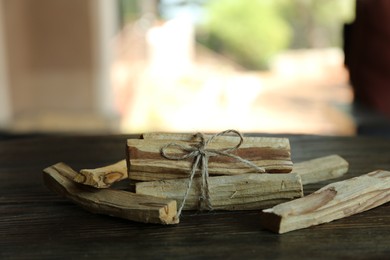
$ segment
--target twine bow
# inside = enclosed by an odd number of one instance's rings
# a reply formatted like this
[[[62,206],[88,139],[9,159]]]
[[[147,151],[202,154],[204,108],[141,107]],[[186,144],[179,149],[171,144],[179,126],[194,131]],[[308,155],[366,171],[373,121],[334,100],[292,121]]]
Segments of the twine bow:
[[[172,160],[183,160],[191,158],[194,158],[189,177],[189,180],[186,191],[184,195],[183,200],[176,216],[178,218],[181,214],[190,191],[194,177],[198,168],[201,170],[201,177],[202,181],[201,186],[201,197],[200,195],[201,208],[205,208],[202,204],[206,204],[206,209],[213,209],[210,202],[209,185],[208,180],[209,176],[208,169],[208,163],[209,157],[216,156],[227,156],[235,159],[253,168],[259,172],[265,172],[264,168],[258,166],[251,162],[229,152],[237,150],[243,143],[243,136],[237,130],[227,130],[211,136],[207,141],[202,133],[195,134],[194,137],[200,138],[200,142],[193,146],[182,145],[182,144],[172,142],[167,144],[161,148],[161,154],[164,158]],[[240,138],[239,143],[234,147],[223,149],[211,149],[206,147],[218,136],[222,136],[227,134],[232,133],[236,135]],[[168,154],[167,151],[170,148],[177,148],[183,151],[184,155],[176,155]]]

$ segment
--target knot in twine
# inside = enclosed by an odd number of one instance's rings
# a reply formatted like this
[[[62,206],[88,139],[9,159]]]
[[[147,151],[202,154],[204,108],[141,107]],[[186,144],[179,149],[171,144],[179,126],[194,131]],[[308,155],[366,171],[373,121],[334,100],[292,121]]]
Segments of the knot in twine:
[[[197,133],[193,136],[200,138],[200,142],[192,146],[183,145],[178,143],[169,143],[162,147],[160,151],[162,156],[167,159],[174,160],[185,160],[190,158],[194,158],[189,177],[189,181],[180,207],[175,218],[179,218],[183,209],[191,188],[194,177],[198,168],[201,170],[201,194],[199,198],[201,205],[201,209],[207,208],[205,209],[213,210],[210,201],[209,185],[208,180],[209,176],[208,169],[208,163],[209,157],[216,156],[225,156],[233,158],[253,168],[259,172],[265,172],[264,168],[258,166],[251,162],[229,152],[237,150],[243,143],[243,136],[237,130],[227,130],[211,136],[207,141],[203,133]],[[233,147],[224,149],[211,149],[206,147],[218,136],[222,136],[229,133],[233,133],[239,137],[239,143]],[[177,148],[183,151],[184,155],[176,155],[168,154],[166,150],[170,148]]]

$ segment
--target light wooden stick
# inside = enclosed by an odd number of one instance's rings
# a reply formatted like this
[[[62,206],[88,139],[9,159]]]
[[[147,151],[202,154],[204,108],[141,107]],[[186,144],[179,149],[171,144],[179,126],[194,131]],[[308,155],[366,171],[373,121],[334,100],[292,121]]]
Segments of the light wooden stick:
[[[161,132],[152,132],[148,133],[145,133],[141,135],[141,139],[150,140],[169,140],[174,141],[172,140],[192,141],[200,141],[200,138],[196,137],[196,135],[189,133],[181,133]],[[235,134],[228,133],[228,134],[220,136],[215,137],[218,141],[225,140],[231,140],[235,141],[239,140],[239,136],[238,138]],[[205,138],[209,138],[213,135],[211,134],[204,134]],[[259,138],[257,137],[243,137],[248,140],[252,138]]]
[[[338,155],[330,155],[328,156],[322,157],[294,164],[292,173],[296,173],[301,176],[302,182],[303,185],[320,182],[326,180],[337,178],[343,176],[348,170],[348,162]],[[126,163],[126,160],[120,160],[118,163],[94,169],[83,169],[74,177],[74,181],[98,188],[108,188],[114,183],[125,179],[128,175]],[[142,181],[151,181],[172,179],[187,178],[181,174],[173,173],[138,172],[134,171],[131,174],[134,179]]]
[[[293,167],[292,173],[296,173],[300,175],[302,179],[302,184],[304,185],[308,184],[315,183],[340,177],[347,173],[349,165],[347,161],[338,155],[330,155],[328,156],[322,157],[306,161],[299,163],[295,163]]]
[[[122,160],[116,163],[106,166],[100,168],[90,169],[82,169],[79,174],[76,175],[73,180],[76,182],[91,186],[98,188],[108,188],[114,183],[122,180],[128,178],[128,174],[127,169],[126,160]]]
[[[331,155],[322,157],[294,164],[292,172],[300,175],[302,179],[302,185],[310,184],[341,177],[348,172],[349,165],[347,161],[338,155]],[[142,181],[152,181],[173,179],[184,178],[188,178],[188,176],[185,176],[181,173],[179,173],[174,170],[171,172],[163,172],[163,173],[135,171],[133,170],[130,174],[132,179]]]
[[[160,149],[171,141],[166,140],[148,139],[128,139],[128,157],[130,168],[129,178],[137,180],[137,177],[132,175],[132,172],[145,172],[167,174],[177,174],[183,177],[187,177],[192,165],[193,157],[186,160],[171,160],[164,158],[161,154]],[[269,173],[286,173],[291,172],[292,168],[289,141],[285,138],[257,138],[247,137],[244,141],[240,148],[231,153],[251,162],[260,167],[262,167]],[[226,156],[213,156],[209,158],[208,169],[209,175],[234,175],[255,172],[252,168],[233,158]],[[237,144],[239,139],[236,137],[229,136],[222,138],[217,137],[209,144],[208,148],[213,149],[225,149],[233,147]],[[169,154],[182,155],[184,152],[176,147],[170,147],[167,152]],[[173,141],[182,145],[196,145],[199,141]]]
[[[263,211],[261,215],[261,220],[263,227],[278,233],[283,233],[316,225],[328,222],[368,210],[390,201],[390,172],[379,170],[358,177],[330,184],[311,194],[305,197],[281,204]]]
[[[300,175],[302,180],[303,185],[320,182],[326,180],[337,178],[343,176],[348,170],[348,162],[338,155],[331,155],[322,157],[294,164],[293,167],[292,173],[296,173]],[[94,169],[88,169],[82,170],[73,180],[77,182],[99,188],[106,188],[110,186],[114,183],[123,180],[128,175],[127,171],[126,160],[122,160],[116,164]],[[184,176],[180,173],[165,173],[143,172],[131,171],[132,178],[141,181],[151,181],[173,179],[184,178],[188,178],[188,176]]]
[[[213,209],[224,210],[245,210],[262,209],[281,202],[286,201],[303,196],[302,186],[300,177],[296,174],[243,174],[245,175],[229,176],[209,177],[209,186],[210,202]],[[178,204],[181,204],[188,185],[188,179],[178,179],[176,180],[171,180],[148,182],[142,182],[136,183],[136,193],[160,197],[164,197],[177,200]],[[199,209],[200,183],[200,177],[193,181],[184,209],[189,210]]]
[[[177,213],[176,201],[168,199],[160,198],[132,193],[118,190],[100,189],[89,188],[71,181],[78,173],[63,163],[59,163],[45,169],[43,175],[46,186],[55,192],[71,200],[90,212],[109,215],[135,221],[147,223],[170,224],[177,224],[179,220],[175,218]]]

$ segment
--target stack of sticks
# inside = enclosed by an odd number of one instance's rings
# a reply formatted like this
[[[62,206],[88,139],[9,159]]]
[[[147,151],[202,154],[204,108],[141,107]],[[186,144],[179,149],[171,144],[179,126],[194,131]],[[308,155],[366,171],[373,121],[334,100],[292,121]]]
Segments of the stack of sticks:
[[[202,180],[199,169],[190,185],[189,175],[194,159],[190,157],[182,160],[169,160],[163,156],[161,148],[168,144],[175,144],[167,147],[166,153],[178,157],[186,156],[187,151],[182,147],[196,147],[201,141],[199,136],[189,135],[153,134],[145,135],[139,140],[127,140],[128,153],[129,179],[145,182],[136,183],[136,193],[174,199],[186,210],[193,210],[200,209],[200,199]],[[209,202],[212,209],[235,210],[256,209],[302,196],[302,186],[299,179],[294,175],[282,174],[278,176],[269,174],[256,173],[257,170],[234,158],[228,156],[218,155],[209,157],[207,169],[210,176],[208,180]],[[292,169],[289,140],[285,138],[244,138],[239,148],[231,151],[232,155],[247,159],[266,173],[289,173]],[[220,151],[234,147],[240,142],[240,137],[234,136],[217,136],[208,144],[207,149]],[[188,193],[184,206],[184,198],[188,189]],[[206,140],[211,136],[205,136]]]
[[[170,143],[176,144],[166,148],[166,153],[181,156],[186,154],[181,147],[185,146],[194,147],[200,143],[199,137],[191,135],[183,135],[175,136],[171,134],[149,135],[143,135],[143,139],[129,139],[127,143],[128,151],[128,160],[130,167],[129,174],[129,178],[133,180],[144,181],[148,181],[168,179],[188,178],[188,174],[193,162],[193,158],[188,158],[184,160],[167,160],[161,153],[161,148]],[[250,161],[257,166],[264,168],[266,173],[287,173],[291,172],[293,164],[291,160],[290,146],[288,138],[264,138],[247,137],[243,139],[242,145],[230,153]],[[210,176],[215,176],[222,175],[227,176],[238,175],[256,172],[253,168],[249,167],[236,159],[228,156],[211,156],[208,161],[208,172]],[[233,136],[216,136],[207,148],[217,150],[222,150],[233,147],[240,141],[239,137]],[[211,138],[206,135],[205,138]],[[168,140],[171,135],[172,139]]]
[[[93,169],[84,169],[77,172],[64,163],[59,163],[44,169],[44,182],[50,189],[68,198],[85,209],[94,213],[105,214],[145,223],[178,224],[181,210],[200,210],[200,199],[205,179],[207,182],[208,202],[213,210],[257,210],[262,209],[261,222],[264,227],[278,233],[282,233],[334,220],[376,207],[390,200],[390,172],[377,171],[347,180],[330,184],[308,196],[303,197],[303,185],[341,177],[348,171],[348,162],[338,155],[332,155],[293,164],[291,160],[290,144],[288,138],[248,137],[225,135],[203,135],[152,133],[143,135],[141,139],[129,139],[127,143],[127,158],[111,165]],[[194,164],[199,153],[206,158],[206,173]],[[127,179],[130,191],[114,189],[110,185]]]
[[[209,158],[208,167],[209,178],[208,179],[209,203],[212,209],[221,210],[249,210],[262,209],[303,196],[302,176],[306,174],[303,182],[318,181],[339,176],[347,172],[348,164],[344,159],[335,155],[296,165],[298,171],[293,169],[289,140],[285,138],[257,137],[243,137],[241,146],[231,153],[245,159],[262,168],[265,172],[259,172],[237,159],[221,155],[214,156]],[[127,144],[129,172],[129,178],[138,181],[135,185],[136,194],[142,194],[173,199],[181,206],[184,202],[185,195],[188,191],[183,210],[197,210],[201,208],[200,202],[202,179],[200,172],[190,185],[189,173],[194,159],[190,158],[183,160],[167,160],[161,153],[161,147],[167,144],[174,144],[168,152],[179,157],[186,153],[182,146],[196,146],[201,141],[198,136],[182,134],[174,134],[154,133],[144,135],[142,140],[128,140]],[[207,140],[214,138],[207,148],[221,150],[233,147],[240,141],[240,136],[204,136]]]
[[[179,223],[178,216],[182,209],[199,209],[199,200],[205,180],[207,181],[208,201],[213,209],[222,210],[258,210],[263,209],[259,217],[263,227],[279,234],[328,222],[374,208],[390,201],[390,172],[379,170],[361,176],[330,184],[303,198],[303,185],[341,177],[348,171],[348,162],[338,155],[331,155],[293,164],[291,158],[289,141],[285,138],[262,138],[248,137],[241,139],[236,136],[196,136],[185,134],[163,134],[153,133],[144,135],[142,140],[129,139],[127,143],[127,158],[114,164],[94,169],[84,169],[77,172],[64,163],[58,163],[44,169],[44,183],[53,191],[64,196],[89,211],[146,223],[173,224]],[[203,179],[205,171],[193,166],[199,153],[208,157],[207,176]],[[130,191],[113,189],[110,185],[123,180],[130,180],[128,187],[136,187]],[[197,156],[190,156],[194,151]],[[202,159],[203,165],[207,162]]]
[[[189,158],[182,160],[168,160],[161,155],[161,147],[172,142],[178,145],[167,148],[167,153],[179,156],[183,154],[182,146],[188,146],[195,147],[199,142],[199,136],[188,134],[176,134],[152,133],[143,135],[141,139],[129,139],[127,143],[127,158],[114,164],[94,169],[84,169],[77,172],[64,163],[59,163],[44,169],[44,181],[49,188],[73,201],[91,212],[111,215],[136,221],[150,223],[175,224],[179,222],[177,215],[177,205],[182,205],[184,194],[188,191],[187,201],[184,206],[184,210],[194,210],[199,209],[200,177],[195,175],[192,186],[188,187],[189,173],[193,159]],[[338,155],[333,155],[295,164],[292,163],[289,140],[285,138],[244,137],[241,146],[229,152],[249,161],[265,171],[261,173],[234,158],[221,155],[210,157],[208,166],[210,203],[213,209],[220,210],[251,210],[262,209],[303,196],[303,184],[311,183],[339,177],[346,173],[348,169],[348,163]],[[223,150],[236,146],[240,139],[236,136],[217,136],[208,145],[208,149]],[[112,189],[110,185],[123,180],[129,180],[131,185],[134,189],[127,191]],[[205,139],[212,138],[208,134]]]

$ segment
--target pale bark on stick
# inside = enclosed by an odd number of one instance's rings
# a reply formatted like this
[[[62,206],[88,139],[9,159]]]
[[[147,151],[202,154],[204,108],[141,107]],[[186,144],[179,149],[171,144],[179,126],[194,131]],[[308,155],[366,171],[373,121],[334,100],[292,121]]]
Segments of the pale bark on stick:
[[[176,174],[178,178],[182,177],[183,178],[187,177],[192,167],[192,161],[184,160],[180,161],[176,160],[163,159],[159,160],[141,159],[130,159],[130,167],[129,178],[134,180],[133,172],[142,172],[155,173],[155,175],[162,174]],[[238,175],[248,173],[256,173],[256,170],[246,164],[239,162],[230,162],[232,163],[225,162],[221,163],[215,162],[210,162],[208,165],[208,171],[210,175]],[[258,160],[260,161],[249,160],[256,165],[264,168],[267,173],[288,173],[292,170],[292,165],[291,161],[285,160]]]
[[[347,173],[349,165],[347,161],[341,157],[337,155],[330,155],[328,156],[322,157],[294,164],[293,167],[292,173],[296,173],[301,176],[303,185],[315,183],[340,177]],[[188,178],[188,175],[186,176],[176,169],[172,169],[172,171],[168,172],[157,172],[137,171],[133,169],[131,172],[131,179],[142,181],[150,181],[163,180],[183,178]],[[248,173],[247,169],[243,169],[244,173]],[[186,168],[178,163],[183,170]],[[143,163],[140,159],[138,163]],[[235,169],[235,174],[239,171]],[[229,169],[225,170],[229,172]],[[223,168],[223,165],[220,166]]]
[[[374,208],[390,201],[390,172],[379,170],[358,177],[330,184],[311,194],[305,197],[288,202],[280,204],[272,208],[266,209],[262,211],[261,217],[262,227],[278,233],[283,233],[316,225],[342,218]]]
[[[122,160],[117,163],[98,168],[92,169],[83,169],[72,179],[76,182],[91,186],[98,188],[108,188],[114,183],[122,180],[128,178],[128,173],[127,169],[126,160]]]
[[[229,176],[208,177],[209,186],[210,202],[213,209],[220,210],[247,210],[260,209],[299,197],[303,197],[302,185],[300,177],[295,174],[247,174],[243,175]],[[170,180],[149,182],[142,182],[136,183],[136,193],[168,198],[177,200],[179,206],[181,204],[188,185],[189,179]],[[190,192],[184,207],[185,210],[190,210],[199,209],[200,185],[200,178],[195,178],[192,184]]]
[[[177,133],[159,132],[152,132],[148,133],[144,133],[141,135],[141,139],[150,140],[172,140],[170,141],[177,140],[188,141],[196,139],[194,134],[182,133]],[[207,138],[209,138],[208,134],[204,136]]]
[[[90,212],[109,215],[135,221],[147,223],[170,224],[175,224],[179,221],[176,217],[177,212],[176,201],[168,199],[155,197],[117,190],[103,189],[96,189],[91,187],[87,187],[71,181],[78,173],[64,163],[59,163],[44,169],[44,181],[47,187],[57,193],[69,199]]]
[[[315,183],[340,177],[347,173],[348,169],[348,161],[337,155],[330,155],[328,156],[322,157],[294,164],[293,167],[292,173],[296,173],[300,175],[302,180],[303,185]],[[108,188],[114,183],[122,180],[128,177],[126,160],[122,160],[115,164],[93,169],[83,169],[74,179],[74,181],[87,185],[88,185],[98,188]],[[144,172],[136,171],[133,169],[131,173],[132,179],[140,181],[151,181],[184,178],[188,178],[188,176],[183,175],[181,171],[175,173],[176,168],[169,172]],[[142,164],[142,159],[138,161]]]
[[[129,178],[137,180],[132,176],[131,172],[151,172],[165,174],[180,174],[183,178],[187,177],[192,165],[193,157],[186,160],[170,160],[162,157],[160,149],[172,141],[167,140],[147,139],[128,139],[128,157],[130,168]],[[285,138],[251,138],[244,138],[244,141],[240,148],[231,152],[233,154],[251,162],[260,167],[264,168],[267,173],[286,173],[291,172],[292,168],[289,141]],[[255,172],[255,170],[249,166],[230,157],[221,155],[219,156],[213,156],[209,158],[208,170],[210,175],[232,175]],[[216,139],[207,146],[211,149],[225,149],[234,147],[240,140],[236,137],[225,137],[222,139]],[[174,146],[166,150],[168,154],[183,155],[183,151]],[[176,143],[187,146],[192,145],[197,145],[198,141],[173,141]]]
[[[169,140],[174,141],[172,140],[191,141],[200,141],[200,138],[195,135],[197,134],[185,133],[179,133],[159,132],[152,132],[148,133],[141,134],[141,138],[147,140]],[[235,134],[231,133],[226,133],[228,134],[217,136],[216,135],[215,140],[222,141],[230,140],[235,141],[239,141],[239,137]],[[244,139],[249,142],[254,139],[258,139],[260,137],[244,137]],[[212,134],[204,134],[204,137],[207,139],[213,136]]]
[[[340,177],[347,173],[349,165],[347,161],[338,155],[330,155],[328,156],[322,157],[306,161],[299,163],[295,163],[293,167],[292,173],[296,173],[300,175],[302,179],[302,184],[304,185],[308,184],[315,183]]]

